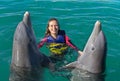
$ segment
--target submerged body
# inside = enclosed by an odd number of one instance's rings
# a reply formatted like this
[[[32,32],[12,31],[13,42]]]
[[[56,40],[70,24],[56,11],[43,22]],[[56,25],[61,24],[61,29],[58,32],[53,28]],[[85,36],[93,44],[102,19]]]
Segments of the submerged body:
[[[76,50],[76,53],[77,51],[79,55],[82,53],[71,41],[67,35],[66,36],[65,31],[60,29],[60,26],[58,20],[55,18],[50,18],[47,24],[47,26],[44,38],[38,43],[38,48],[41,48],[44,44],[48,47],[50,51],[50,55],[49,55],[52,61],[52,62],[57,63],[58,61],[61,62],[63,61],[65,55],[67,54],[68,50],[67,51],[68,47],[74,48],[72,49]]]
[[[59,30],[58,34],[56,38],[52,38],[54,37],[50,35],[44,37],[40,43],[38,44],[38,48],[41,48],[45,43],[46,45],[49,49],[52,54],[55,55],[64,55],[68,48],[69,47],[70,47],[76,50],[77,52],[78,50],[78,48],[71,43],[69,37],[67,36],[66,35],[64,30]]]
[[[27,11],[24,15],[23,19],[18,25],[14,34],[13,45],[12,57],[11,64],[11,71],[9,80],[12,81],[36,81],[40,80],[41,81],[40,79],[42,79],[40,75],[42,74],[43,68],[43,64],[48,65],[50,61],[47,56],[43,55],[39,50],[37,47],[36,38],[35,40],[34,31],[33,33],[30,17],[30,15]]]

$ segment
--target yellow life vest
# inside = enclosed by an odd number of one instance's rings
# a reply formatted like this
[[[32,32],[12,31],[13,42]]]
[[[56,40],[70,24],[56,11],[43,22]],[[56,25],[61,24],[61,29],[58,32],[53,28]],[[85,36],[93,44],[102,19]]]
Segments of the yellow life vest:
[[[67,51],[68,47],[65,43],[48,43],[47,46],[52,53],[56,55],[60,55],[65,53]]]

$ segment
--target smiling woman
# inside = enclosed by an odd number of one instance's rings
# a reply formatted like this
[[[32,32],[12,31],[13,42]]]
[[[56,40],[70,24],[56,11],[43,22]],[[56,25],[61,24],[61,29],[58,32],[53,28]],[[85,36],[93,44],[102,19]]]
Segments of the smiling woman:
[[[59,27],[57,19],[54,18],[50,19],[47,27],[46,36],[47,34],[50,35],[55,39],[57,38],[57,34],[58,34]]]
[[[76,50],[78,53],[79,54],[81,55],[82,53],[76,46],[72,44],[68,36],[67,37],[64,30],[60,30],[60,26],[58,20],[55,18],[51,18],[48,22],[47,29],[45,35],[45,36],[42,40],[38,45],[38,48],[41,48],[44,44],[45,42],[47,45],[47,46],[51,52],[51,53],[50,57],[55,58],[53,59],[57,61],[58,57],[63,58],[63,57],[67,51],[68,46]],[[56,57],[57,55],[57,59]]]

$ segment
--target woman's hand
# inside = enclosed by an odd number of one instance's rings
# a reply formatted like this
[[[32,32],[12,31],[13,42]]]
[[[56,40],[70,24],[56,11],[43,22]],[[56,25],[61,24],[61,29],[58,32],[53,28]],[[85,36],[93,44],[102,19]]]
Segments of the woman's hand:
[[[78,54],[82,55],[84,53],[82,51],[78,50]]]

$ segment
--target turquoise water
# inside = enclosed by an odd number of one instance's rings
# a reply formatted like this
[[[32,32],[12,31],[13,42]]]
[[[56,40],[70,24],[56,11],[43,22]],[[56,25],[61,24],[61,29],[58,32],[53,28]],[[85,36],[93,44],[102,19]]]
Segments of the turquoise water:
[[[38,42],[44,35],[45,30],[46,28],[46,24],[49,18],[54,17],[58,18],[58,19],[60,23],[61,29],[64,29],[69,37],[70,37],[73,43],[82,50],[93,28],[94,24],[96,20],[100,20],[102,24],[102,28],[105,34],[107,39],[108,47],[106,63],[106,74],[105,81],[120,81],[120,58],[119,60],[120,55],[120,51],[119,49],[120,45],[119,40],[120,42],[120,22],[119,24],[120,18],[120,1],[118,0],[79,0],[70,0],[72,1],[66,0],[39,0],[25,0],[21,1],[17,0],[0,0],[0,43],[1,41],[0,48],[0,81],[8,81],[10,64],[12,53],[12,48],[13,36],[15,29],[17,25],[22,19],[23,15],[25,11],[29,11],[31,14],[32,23],[36,38]],[[64,81],[69,81],[65,78],[59,77],[55,77],[50,74],[47,74],[47,70],[46,72],[46,81],[57,81],[55,80]],[[41,50],[44,53],[46,53],[44,46]]]

